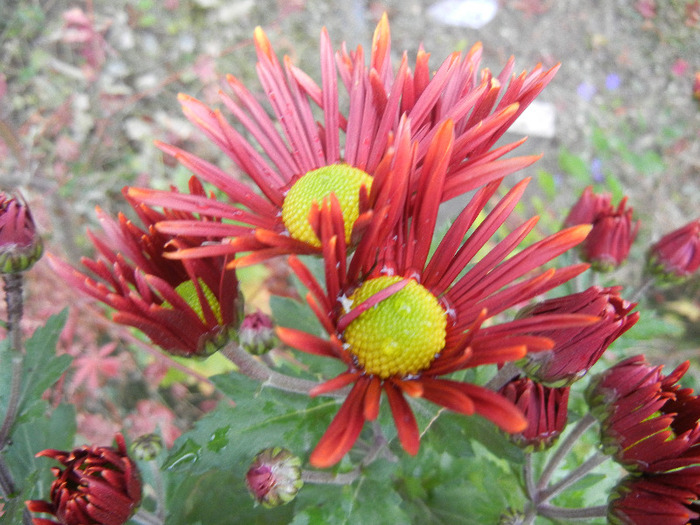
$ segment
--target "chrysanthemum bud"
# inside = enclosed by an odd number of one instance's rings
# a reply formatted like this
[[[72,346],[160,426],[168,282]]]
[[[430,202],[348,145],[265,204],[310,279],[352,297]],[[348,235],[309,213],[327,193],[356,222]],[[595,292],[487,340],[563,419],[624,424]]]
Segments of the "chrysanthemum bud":
[[[601,212],[597,215],[592,223],[593,227],[586,239],[580,246],[581,255],[583,260],[591,263],[593,269],[599,272],[608,272],[618,267],[627,259],[631,246],[635,239],[640,225],[639,221],[632,222],[633,207],[626,207],[627,198],[623,198],[616,209],[610,208],[606,211]]]
[[[141,480],[135,463],[128,457],[124,437],[119,433],[115,437],[117,448],[110,447],[84,446],[69,452],[49,449],[38,453],[36,457],[45,456],[58,460],[65,468],[52,468],[55,478],[50,490],[50,502],[39,500],[26,501],[29,511],[53,515],[59,522],[36,518],[35,523],[63,525],[122,525],[127,522],[138,506],[141,500]]]
[[[303,485],[301,477],[301,461],[299,457],[293,455],[289,450],[280,447],[266,448],[258,453],[254,459],[246,475],[246,483],[251,494],[256,502],[266,507],[273,507],[283,505],[293,500]]]
[[[528,451],[539,451],[547,449],[553,445],[566,426],[568,410],[569,387],[559,388],[550,388],[525,377],[508,382],[500,391],[504,397],[515,404],[523,413],[529,425],[523,432],[510,435],[511,442]]]
[[[647,257],[647,272],[663,281],[670,282],[680,281],[692,275],[700,266],[700,219],[697,219],[667,234],[650,247]]]
[[[28,207],[25,203],[10,195],[0,192],[0,273],[4,274],[17,273],[26,271],[38,261],[43,252],[43,243],[36,230],[32,216]]]
[[[264,313],[259,311],[252,314],[246,315],[239,328],[238,337],[240,346],[250,353],[256,355],[261,355],[273,349],[278,345],[279,341],[275,334],[272,319]]]
[[[592,186],[588,186],[584,190],[578,201],[573,206],[564,222],[564,226],[574,226],[582,224],[592,224],[597,216],[611,207],[611,194],[595,194],[592,190]]]
[[[133,456],[139,460],[146,461],[151,461],[156,458],[163,448],[163,442],[161,437],[154,433],[150,433],[139,436],[132,444],[131,449]]]

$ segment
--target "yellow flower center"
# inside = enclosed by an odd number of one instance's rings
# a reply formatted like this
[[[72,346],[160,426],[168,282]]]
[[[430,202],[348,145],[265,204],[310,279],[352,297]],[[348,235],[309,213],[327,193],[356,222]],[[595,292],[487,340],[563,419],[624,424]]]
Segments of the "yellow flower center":
[[[196,313],[203,323],[205,319],[202,305],[197,294],[197,290],[192,280],[188,280],[177,286],[175,290]],[[205,283],[202,279],[199,279],[199,284],[204,295],[219,324],[223,324],[220,305],[215,295]],[[161,306],[173,308],[166,302]]]
[[[445,311],[434,296],[426,289],[415,281],[411,279],[406,286],[363,313],[350,323],[344,332],[344,338],[349,350],[368,374],[372,374],[384,379],[394,375],[404,376],[414,375],[427,368],[445,346],[447,320]],[[351,295],[352,307],[357,306],[376,293],[401,280],[398,276],[383,276],[367,281]]]
[[[320,242],[307,219],[314,201],[320,206],[331,193],[335,194],[340,204],[344,221],[346,243],[350,243],[352,228],[359,215],[359,195],[360,189],[363,185],[369,191],[373,180],[371,176],[362,170],[343,164],[336,164],[327,166],[308,172],[293,185],[285,197],[282,208],[282,220],[291,237],[316,247],[320,247]]]

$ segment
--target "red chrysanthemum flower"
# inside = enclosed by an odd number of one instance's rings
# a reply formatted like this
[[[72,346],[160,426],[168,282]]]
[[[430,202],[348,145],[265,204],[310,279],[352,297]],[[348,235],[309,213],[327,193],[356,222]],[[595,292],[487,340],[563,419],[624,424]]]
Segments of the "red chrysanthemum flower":
[[[692,389],[682,389],[677,383],[690,366],[688,362],[681,365],[666,377],[661,374],[661,366],[654,367],[648,364],[643,356],[634,356],[598,375],[588,388],[587,397],[592,410],[601,420],[601,441],[606,451],[629,471],[647,473],[661,473],[684,468],[700,463],[700,397],[692,395]]]
[[[530,377],[551,386],[563,386],[571,384],[585,375],[612,343],[639,320],[639,312],[629,313],[637,305],[624,300],[618,295],[622,287],[603,288],[595,286],[583,292],[545,301],[528,308],[520,313],[518,317],[527,317],[555,313],[576,313],[596,316],[600,318],[600,322],[589,326],[539,332],[535,335],[548,337],[554,341],[554,347],[550,350],[528,356],[524,368]]]
[[[97,214],[106,235],[99,237],[89,232],[90,237],[99,253],[96,259],[82,258],[82,264],[89,271],[83,274],[55,256],[49,257],[52,267],[69,284],[113,308],[112,318],[115,322],[137,328],[147,335],[153,342],[168,352],[183,356],[207,355],[221,348],[234,334],[239,321],[238,286],[234,270],[227,268],[228,260],[224,257],[201,259],[173,260],[166,257],[168,250],[189,248],[208,242],[220,242],[217,237],[191,239],[186,237],[167,235],[157,231],[154,225],[160,221],[173,218],[190,218],[191,214],[167,210],[160,214],[145,205],[129,201],[146,228],[141,229],[121,213],[116,221],[98,208]],[[193,179],[190,189],[193,195],[203,195],[202,187]]]
[[[613,490],[608,508],[608,522],[612,525],[685,525],[698,523],[700,516],[700,506],[696,503],[700,495],[700,467],[696,466],[669,473],[626,477]]]
[[[563,431],[567,423],[569,391],[570,387],[553,388],[547,387],[528,378],[518,378],[507,383],[499,392],[521,410],[527,421],[527,428],[519,433],[512,434],[511,439],[517,446],[530,450],[544,450],[552,446]]]
[[[500,184],[494,181],[476,193],[429,258],[441,192],[447,182],[447,173],[455,139],[450,121],[439,128],[429,148],[416,187],[421,198],[415,199],[412,215],[404,215],[404,202],[412,199],[407,182],[397,190],[397,197],[384,214],[371,222],[348,263],[340,206],[334,197],[327,205],[313,208],[310,221],[321,241],[325,266],[325,291],[296,256],[290,257],[290,265],[310,291],[306,299],[328,333],[330,341],[290,328],[277,329],[282,341],[298,350],[342,360],[347,366],[347,371],[314,389],[313,395],[355,385],[309,459],[318,468],[333,465],[353,446],[365,422],[377,418],[382,391],[386,396],[404,449],[414,455],[419,449],[419,430],[405,395],[423,398],[463,414],[481,414],[508,432],[522,432],[528,423],[519,410],[503,396],[484,387],[440,377],[456,371],[485,364],[503,363],[521,358],[528,352],[552,348],[551,339],[530,335],[533,330],[585,324],[598,319],[587,316],[564,314],[545,315],[481,327],[485,320],[549,290],[585,270],[585,265],[535,272],[540,266],[582,241],[590,227],[579,226],[560,232],[509,256],[536,224],[536,217],[525,222],[499,242],[491,244],[490,239],[507,218],[524,191],[527,181],[519,182],[478,225],[476,220]],[[488,244],[489,251],[475,262],[475,255]],[[395,145],[397,150],[411,149],[408,142]],[[396,163],[405,162],[406,154],[396,154]],[[386,224],[397,224],[389,233],[383,229]],[[398,220],[383,220],[398,215]]]
[[[41,256],[43,252],[43,244],[41,238],[38,234],[30,211],[26,203],[13,196],[0,191],[0,274],[18,273],[29,269]]]
[[[196,220],[163,222],[157,227],[168,234],[209,236],[213,233],[233,240],[220,246],[199,246],[170,256],[187,257],[253,252],[234,261],[238,267],[280,254],[321,252],[320,242],[306,219],[314,201],[319,204],[333,192],[341,205],[347,243],[353,243],[362,233],[376,210],[390,200],[394,174],[386,158],[401,121],[408,118],[416,141],[414,182],[418,180],[430,142],[441,124],[449,120],[454,123],[455,143],[448,160],[446,181],[438,199],[444,201],[498,179],[534,162],[537,156],[500,159],[523,141],[492,148],[498,139],[548,83],[559,67],[544,72],[540,65],[528,74],[513,75],[512,59],[496,78],[488,70],[478,71],[482,47],[476,44],[465,58],[455,52],[431,76],[427,53],[420,49],[412,72],[405,53],[397,71],[391,67],[389,25],[385,15],[376,27],[368,68],[362,47],[349,54],[344,48],[334,54],[326,29],[321,32],[321,87],[286,58],[281,65],[261,28],[255,30],[255,45],[258,57],[257,72],[275,117],[271,119],[258,101],[234,76],[227,79],[233,95],[220,94],[225,105],[242,129],[231,126],[219,110],[213,110],[187,95],[179,96],[185,115],[231,158],[237,167],[253,181],[252,185],[179,148],[159,143],[159,147],[173,156],[202,179],[216,186],[226,195],[227,203],[202,196],[192,196],[132,187],[128,194],[141,202],[223,219],[213,226]],[[350,96],[346,113],[340,108],[339,82]],[[317,108],[321,108],[320,122],[316,121]]]
[[[141,482],[137,466],[128,456],[124,439],[120,433],[114,437],[118,448],[108,447],[84,446],[68,452],[50,449],[39,452],[36,456],[50,457],[60,462],[65,468],[52,468],[55,477],[50,490],[50,502],[39,500],[26,501],[28,509],[33,512],[51,514],[59,521],[41,518],[33,518],[34,525],[124,525],[141,502]]]
[[[697,219],[667,234],[650,247],[647,258],[647,272],[670,281],[681,280],[691,275],[700,268],[700,219]]]

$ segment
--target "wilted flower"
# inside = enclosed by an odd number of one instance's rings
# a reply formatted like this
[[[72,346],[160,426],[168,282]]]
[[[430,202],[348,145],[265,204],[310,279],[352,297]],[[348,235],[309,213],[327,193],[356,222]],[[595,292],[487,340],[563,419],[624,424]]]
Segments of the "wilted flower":
[[[226,195],[227,202],[148,189],[131,188],[128,194],[143,203],[198,213],[202,210],[227,222],[215,225],[217,234],[233,240],[220,246],[202,246],[184,250],[172,256],[187,257],[253,252],[233,262],[238,267],[278,255],[292,253],[319,253],[323,250],[307,218],[314,203],[322,206],[332,192],[340,202],[346,243],[354,245],[375,213],[381,214],[393,197],[397,178],[410,176],[412,182],[419,180],[429,146],[439,127],[450,119],[454,124],[455,144],[447,161],[447,177],[438,197],[442,202],[505,176],[534,162],[537,156],[500,159],[523,141],[492,148],[499,138],[553,77],[559,66],[544,72],[539,65],[530,74],[513,75],[512,59],[496,78],[487,70],[479,71],[481,45],[477,43],[465,57],[455,52],[432,75],[427,52],[419,50],[412,72],[405,53],[398,69],[391,68],[389,24],[385,15],[376,27],[368,69],[362,47],[349,54],[345,48],[334,54],[326,29],[320,34],[321,87],[286,58],[281,65],[262,29],[255,30],[255,45],[258,57],[257,72],[275,118],[269,117],[259,102],[234,76],[227,77],[232,96],[222,93],[222,101],[242,128],[241,132],[229,124],[223,114],[186,95],[179,96],[185,115],[219,146],[252,181],[252,185],[181,149],[160,143],[159,147]],[[402,171],[409,158],[396,156],[394,144],[399,143],[399,128],[409,119],[416,143],[414,171],[409,175]],[[165,233],[207,236],[213,234],[210,225],[190,220],[168,220],[157,227]],[[341,108],[339,82],[348,93],[348,109]],[[321,122],[316,121],[314,105],[322,110]]]
[[[31,213],[26,203],[13,196],[0,191],[0,274],[18,273],[27,270],[37,262],[43,253],[43,243],[37,232]]]
[[[584,376],[589,369],[595,364],[610,344],[636,323],[639,318],[639,312],[629,313],[637,305],[624,300],[618,295],[622,287],[603,288],[595,286],[583,292],[545,301],[525,309],[518,315],[522,318],[544,314],[561,313],[574,313],[597,316],[601,322],[586,326],[559,329],[536,333],[536,335],[548,337],[554,341],[554,347],[550,350],[528,355],[523,366],[529,376],[550,386],[562,386],[569,385]]]
[[[681,280],[693,274],[700,266],[700,219],[697,219],[667,234],[650,247],[647,257],[647,271],[651,274],[659,277],[663,280],[672,281]]]
[[[511,381],[501,388],[499,392],[521,410],[527,421],[527,427],[523,432],[511,434],[510,438],[517,446],[530,450],[540,451],[551,447],[567,425],[569,387],[555,388],[547,387],[528,378],[520,378]]]
[[[685,525],[696,522],[700,515],[700,507],[697,503],[700,493],[700,467],[695,466],[669,473],[626,477],[612,490],[608,510],[608,522],[612,525]]]
[[[58,521],[34,517],[34,525],[123,525],[135,511],[141,500],[141,483],[138,470],[134,462],[128,457],[124,437],[118,433],[115,437],[117,448],[110,447],[84,446],[68,452],[49,449],[38,453],[37,457],[45,456],[59,461],[65,468],[52,468],[56,478],[51,485],[49,502],[38,500],[26,501],[29,511],[53,515]]]
[[[616,210],[611,206],[607,211],[603,211],[597,214],[592,222],[593,227],[585,241],[581,244],[580,249],[583,260],[591,263],[593,269],[602,272],[606,272],[618,267],[626,260],[632,244],[636,237],[640,225],[639,220],[633,223],[632,219],[633,207],[626,208],[627,199],[623,198]]]
[[[335,464],[351,449],[365,423],[377,418],[382,391],[386,396],[404,449],[413,455],[419,450],[419,429],[405,396],[420,397],[465,415],[480,414],[508,432],[522,432],[528,423],[516,406],[499,394],[477,385],[440,377],[467,368],[516,360],[529,351],[549,350],[553,342],[547,338],[530,335],[531,331],[585,324],[592,321],[592,317],[567,314],[545,315],[482,327],[484,321],[521,302],[537,296],[584,271],[585,265],[535,272],[538,267],[580,242],[589,230],[589,226],[577,226],[554,235],[508,257],[536,223],[536,218],[523,223],[501,242],[489,245],[489,251],[477,262],[472,261],[514,209],[528,181],[517,184],[478,225],[474,224],[500,183],[491,183],[476,193],[429,258],[440,198],[455,141],[450,121],[439,129],[426,155],[425,166],[417,183],[419,195],[412,216],[405,216],[403,200],[396,198],[385,214],[398,217],[390,231],[385,231],[383,217],[376,217],[354,251],[345,244],[338,200],[312,214],[311,221],[322,241],[326,291],[294,255],[289,264],[310,291],[306,299],[330,337],[330,341],[292,328],[278,328],[281,341],[299,350],[340,360],[348,367],[344,373],[312,390],[312,396],[354,385],[309,459],[314,466],[325,467]],[[413,199],[406,182],[395,193],[407,201]],[[397,150],[411,147],[407,144],[397,144]],[[463,276],[465,266],[474,263]],[[463,239],[473,225],[474,231]],[[527,275],[526,281],[514,282]]]
[[[246,484],[251,494],[256,501],[266,507],[274,507],[286,504],[293,500],[303,485],[301,474],[301,462],[300,458],[292,454],[289,450],[279,447],[264,449],[256,455],[246,475]]]
[[[241,347],[250,353],[256,355],[261,355],[268,352],[273,349],[278,345],[279,341],[274,331],[272,319],[267,315],[262,312],[259,311],[245,316],[240,325],[238,332],[238,341]]]
[[[66,282],[113,308],[112,318],[115,322],[135,327],[143,332],[156,344],[168,352],[184,356],[207,355],[221,348],[233,336],[239,320],[238,289],[235,271],[227,268],[227,259],[223,257],[187,260],[174,260],[167,258],[167,250],[197,246],[203,242],[218,242],[220,238],[198,239],[162,234],[154,226],[156,222],[173,217],[194,217],[190,214],[166,210],[161,214],[144,205],[129,201],[145,226],[143,231],[121,213],[116,221],[98,208],[97,213],[105,233],[104,238],[88,233],[99,253],[96,259],[83,258],[82,263],[90,273],[83,274],[57,258],[50,256],[51,266]],[[199,195],[204,190],[193,180],[191,184],[191,193]],[[203,219],[201,224],[217,224]]]
[[[692,394],[692,389],[681,389],[677,383],[687,370],[689,362],[682,364],[666,377],[661,374],[661,366],[654,367],[648,364],[643,356],[635,356],[618,364],[595,377],[589,386],[587,396],[592,412],[598,416],[601,422],[601,441],[605,450],[631,472],[661,473],[684,468],[700,462],[700,399]]]

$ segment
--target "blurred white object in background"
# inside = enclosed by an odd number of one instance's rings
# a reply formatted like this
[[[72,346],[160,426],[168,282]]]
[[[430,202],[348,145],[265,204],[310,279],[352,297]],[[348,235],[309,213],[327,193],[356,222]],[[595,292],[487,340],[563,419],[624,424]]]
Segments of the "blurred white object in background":
[[[438,22],[448,25],[478,29],[484,26],[493,19],[498,9],[498,5],[497,0],[441,0],[428,8],[427,12],[430,17]]]

